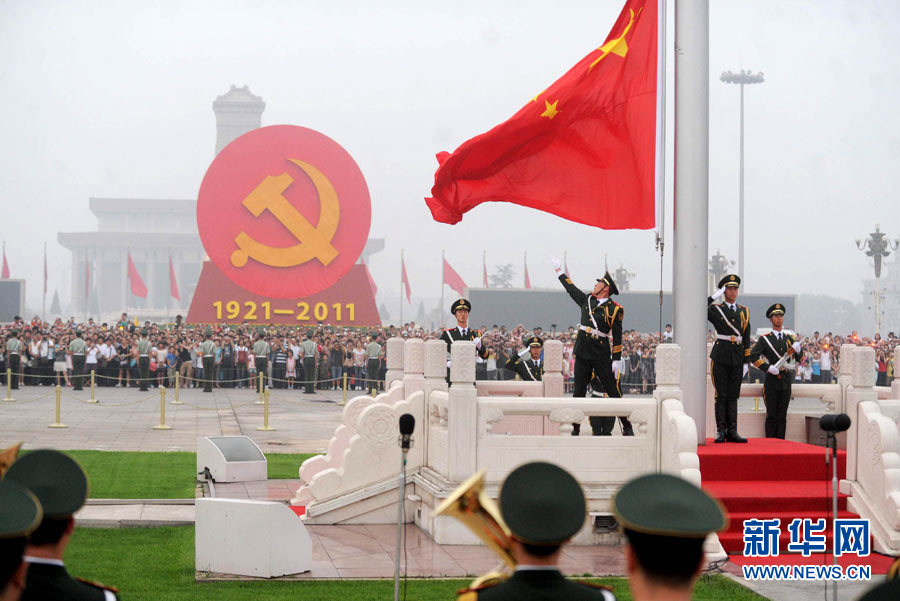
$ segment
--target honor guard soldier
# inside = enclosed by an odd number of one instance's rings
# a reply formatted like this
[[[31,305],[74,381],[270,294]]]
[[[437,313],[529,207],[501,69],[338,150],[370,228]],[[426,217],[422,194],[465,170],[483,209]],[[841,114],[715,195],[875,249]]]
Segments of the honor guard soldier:
[[[529,348],[529,358],[522,360],[518,354],[513,353],[505,365],[505,368],[514,372],[524,381],[541,381],[544,368],[541,359],[541,355],[543,340],[537,336],[532,336],[525,342]]]
[[[212,384],[215,378],[215,358],[216,348],[215,344],[212,340],[212,333],[210,328],[206,328],[204,335],[204,340],[200,346],[200,352],[202,356],[202,360],[204,380],[204,387],[203,392],[212,392]]]
[[[43,517],[40,525],[30,536],[24,558],[29,565],[22,601],[86,600],[111,601],[118,598],[114,589],[97,584],[78,580],[70,576],[63,563],[63,555],[75,529],[74,515],[84,504],[88,496],[88,481],[84,470],[74,459],[59,451],[43,449],[34,451],[21,457],[10,466],[3,481],[11,481],[32,492],[38,499],[43,509]]]
[[[270,352],[270,347],[265,338],[266,333],[264,328],[258,328],[258,338],[253,345],[253,352],[255,356],[255,364],[260,381],[258,393],[262,394],[266,385],[267,377],[268,356]]]
[[[746,307],[736,304],[741,278],[729,273],[718,282],[719,289],[708,299],[708,321],[712,323],[716,332],[716,339],[710,355],[710,365],[711,377],[715,390],[715,414],[717,430],[716,443],[730,442],[747,443],[746,439],[740,436],[737,429],[738,415],[737,403],[739,398],[742,379],[749,372],[750,344],[750,328],[749,311]],[[724,302],[715,304],[713,302],[724,295]]]
[[[316,362],[318,345],[313,339],[312,332],[310,331],[305,334],[301,347],[303,355],[302,363],[304,372],[303,377],[306,382],[305,387],[305,394],[315,394],[316,372]]]
[[[596,283],[590,295],[586,294],[573,284],[568,276],[562,272],[558,260],[553,259],[554,268],[565,290],[581,309],[581,317],[574,349],[574,398],[582,398],[586,396],[587,387],[593,376],[598,379],[604,392],[611,398],[623,397],[617,380],[621,369],[622,336],[624,308],[609,297],[619,292],[611,275],[607,272]],[[604,416],[591,416],[589,420],[594,435],[600,435],[604,425]],[[580,433],[580,424],[573,424],[573,437]]]
[[[73,391],[79,391],[83,390],[83,377],[85,362],[85,354],[87,347],[87,343],[82,339],[82,330],[75,330],[75,338],[70,343],[68,349],[72,359],[73,383]]]
[[[140,338],[137,344],[139,376],[140,382],[140,391],[147,391],[149,383],[149,369],[151,345],[147,338],[148,333],[147,329],[140,330]]]
[[[620,489],[613,501],[614,512],[623,531],[627,545],[625,549],[626,571],[634,601],[653,601],[664,599],[671,601],[690,601],[695,583],[705,566],[703,545],[708,533],[722,531],[727,525],[725,514],[716,500],[687,480],[668,474],[650,474],[631,480]]]
[[[787,412],[791,397],[791,389],[795,366],[794,361],[802,355],[802,348],[793,332],[783,329],[785,306],[776,302],[767,309],[766,314],[772,325],[771,333],[760,336],[750,352],[750,360],[756,368],[766,372],[764,383],[763,397],[766,408],[765,432],[766,438],[785,438]]]
[[[41,523],[42,513],[40,503],[33,494],[12,481],[0,481],[0,519],[0,601],[18,601],[26,583],[27,565],[23,558],[28,536]]]
[[[440,338],[446,342],[449,354],[453,342],[462,341],[474,341],[476,346],[476,372],[477,370],[477,363],[485,361],[488,355],[488,348],[482,344],[481,337],[481,333],[474,329],[469,328],[468,323],[470,313],[472,306],[468,299],[461,298],[452,303],[450,311],[457,318],[457,325],[453,328],[445,329]],[[448,360],[448,370],[447,381],[450,382],[450,363]]]
[[[615,416],[598,416],[599,424],[599,435],[604,436],[610,436],[612,432],[616,420]],[[623,436],[634,436],[633,426],[628,418],[624,416],[619,416]],[[602,391],[602,384],[595,375],[591,382],[591,394],[592,398],[597,398],[601,397]]]
[[[533,462],[522,465],[511,472],[503,482],[499,495],[499,503],[503,520],[511,531],[510,550],[518,566],[510,578],[461,592],[457,601],[498,601],[534,599],[562,599],[566,601],[615,601],[616,597],[606,587],[570,580],[564,577],[558,567],[563,547],[587,522],[587,508],[583,490],[573,476],[558,466],[543,462]]]
[[[6,345],[8,364],[10,371],[10,389],[15,390],[19,388],[18,381],[20,370],[20,363],[22,344],[18,337],[18,330],[11,330]]]

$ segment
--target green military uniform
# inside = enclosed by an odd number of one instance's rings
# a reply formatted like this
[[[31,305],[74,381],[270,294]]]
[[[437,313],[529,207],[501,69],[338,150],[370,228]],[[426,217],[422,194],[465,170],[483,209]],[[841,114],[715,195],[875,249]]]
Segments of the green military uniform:
[[[0,554],[0,594],[4,591],[12,592],[12,598],[18,598],[17,590],[20,591],[24,588],[27,568],[23,563],[23,556],[26,548],[27,536],[37,528],[42,518],[42,511],[39,501],[30,491],[11,481],[0,481]]]
[[[17,337],[18,333],[16,330],[12,330],[6,344],[8,366],[10,370],[10,389],[18,389],[18,378],[19,376],[22,345],[21,341]]]
[[[259,338],[253,345],[253,352],[255,356],[255,364],[258,374],[262,378],[259,391],[260,393],[265,386],[267,381],[267,376],[268,356],[270,352],[270,346],[263,338]]]
[[[306,337],[306,339],[302,342],[301,347],[303,354],[303,378],[306,383],[304,393],[311,394],[315,393],[314,389],[316,378],[316,368],[317,344],[310,337]]]
[[[580,530],[587,522],[587,506],[581,486],[568,472],[553,464],[542,462],[534,462],[520,466],[511,472],[501,487],[499,500],[502,517],[515,539],[522,543],[535,547],[552,547],[554,552]],[[605,587],[569,580],[554,565],[545,568],[519,567],[509,579],[491,582],[481,587],[462,591],[457,599],[464,601],[508,601],[530,599],[564,599],[568,601],[615,601],[615,596]]]
[[[210,334],[207,331],[205,340],[200,344],[200,352],[202,356],[202,361],[204,374],[204,392],[212,392],[212,383],[215,378],[215,354],[216,348],[214,343],[209,339]]]
[[[670,474],[649,474],[632,480],[625,484],[614,497],[613,508],[627,543],[626,557],[638,564],[637,568],[629,571],[629,578],[632,582],[632,590],[658,590],[656,599],[689,595],[704,560],[703,545],[708,533],[722,531],[728,524],[721,505],[708,494],[687,480]],[[635,596],[635,601],[645,601],[646,597]]]
[[[373,339],[365,348],[367,356],[367,378],[370,382],[370,388],[380,388],[381,386],[379,381],[380,361],[382,346]]]
[[[53,450],[41,449],[23,456],[13,463],[4,478],[34,493],[43,508],[43,522],[65,520],[72,520],[75,512],[83,506],[88,496],[89,487],[86,473],[76,461],[64,453]],[[35,557],[26,557],[29,564],[26,586],[22,596],[23,601],[85,600],[110,601],[118,599],[114,589],[97,584],[77,580],[68,573],[60,557],[51,559],[35,553]],[[64,533],[60,532],[60,539],[43,541],[35,548],[42,550],[57,547]]]
[[[72,357],[73,375],[73,391],[81,391],[83,388],[83,378],[85,363],[85,356],[87,345],[83,339],[80,331],[76,331],[76,338],[70,342],[68,349]]]
[[[514,372],[524,381],[541,381],[544,369],[543,363],[540,359],[534,360],[529,356],[527,359],[521,360],[518,354],[513,353],[505,365],[505,368]],[[533,336],[526,341],[529,348],[541,348],[543,343],[541,339],[537,336]]]
[[[138,354],[138,362],[140,385],[140,391],[147,391],[149,383],[149,367],[150,359],[149,354],[151,350],[151,344],[146,338],[147,334],[147,330],[142,330],[140,339],[137,344]]]

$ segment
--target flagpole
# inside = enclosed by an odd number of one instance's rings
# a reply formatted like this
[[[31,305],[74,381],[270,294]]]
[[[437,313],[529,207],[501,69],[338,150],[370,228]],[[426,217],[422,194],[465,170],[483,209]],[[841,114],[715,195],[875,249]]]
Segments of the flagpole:
[[[87,322],[88,307],[89,301],[89,281],[90,273],[89,264],[88,251],[89,250],[85,249],[85,255],[86,271],[87,273],[85,281],[84,315],[82,324]]]
[[[403,274],[404,262],[403,264],[404,252],[401,248],[401,271],[400,294],[400,299],[399,297],[400,305],[400,328],[403,324],[403,302],[402,300],[404,291],[403,278]]]
[[[166,297],[166,318],[167,330],[170,318],[169,306],[172,298],[171,291],[171,279],[172,263],[171,254],[167,257],[169,258],[170,280],[170,293]]]
[[[124,312],[127,316],[128,289],[130,277],[129,263],[130,255],[130,250],[126,252],[126,259],[125,266],[126,276],[123,280],[125,286],[124,289]]]
[[[444,272],[446,263],[445,258],[445,252],[442,248],[442,264],[441,269],[442,279],[441,288],[440,303],[439,310],[442,316],[441,319],[441,327],[445,326],[445,320],[443,311],[444,303],[444,282],[445,284]]]
[[[667,19],[667,0],[659,0],[659,13],[657,22],[658,34],[657,123],[657,178],[656,182],[658,203],[658,227],[656,237],[656,246],[660,257],[659,274],[660,279],[659,292],[659,342],[662,343],[663,303],[664,297],[663,283],[664,267],[666,192],[665,168],[666,158],[666,99]]]
[[[41,316],[42,322],[46,320],[46,304],[47,282],[47,243],[45,240],[44,245],[44,282],[42,304],[42,312]]]

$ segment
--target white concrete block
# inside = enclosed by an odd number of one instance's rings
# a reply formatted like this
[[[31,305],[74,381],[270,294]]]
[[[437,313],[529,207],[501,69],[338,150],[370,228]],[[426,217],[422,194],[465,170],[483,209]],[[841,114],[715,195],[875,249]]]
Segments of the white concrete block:
[[[264,455],[257,445],[247,436],[217,436],[215,437],[199,437],[197,441],[197,473],[203,472],[204,467],[208,467],[214,480],[218,482],[261,481],[267,480],[267,461]]]

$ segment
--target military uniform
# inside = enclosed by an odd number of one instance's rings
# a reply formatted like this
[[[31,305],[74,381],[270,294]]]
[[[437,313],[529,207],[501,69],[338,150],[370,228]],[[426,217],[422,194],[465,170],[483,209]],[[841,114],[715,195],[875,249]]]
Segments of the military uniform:
[[[505,368],[516,373],[524,381],[541,381],[544,369],[543,362],[539,359],[535,361],[529,356],[523,360],[517,354],[513,353],[505,365]],[[538,347],[542,347],[543,342],[538,336],[533,336],[526,341],[529,348]]]
[[[369,380],[369,385],[371,389],[380,388],[379,377],[380,366],[381,362],[380,359],[382,348],[373,338],[365,348],[367,359],[367,380]]]
[[[617,375],[613,374],[612,361],[621,361],[624,308],[610,298],[600,300],[576,287],[567,275],[560,274],[559,279],[566,291],[581,309],[581,316],[574,348],[574,397],[581,398],[586,396],[587,386],[593,376],[598,379],[604,392],[611,398],[621,398],[622,394]],[[604,428],[605,416],[591,416],[589,419],[594,435],[599,435]],[[605,273],[603,277],[596,281],[607,283],[610,295],[618,294],[618,289],[609,273]],[[574,424],[573,435],[579,435],[580,424]]]
[[[599,424],[599,435],[604,436],[610,436],[614,427],[616,419],[614,416],[599,416],[595,419]],[[623,436],[634,436],[633,426],[628,418],[624,416],[618,416],[622,429]],[[601,397],[602,384],[595,375],[591,382],[591,397],[596,398]]]
[[[488,348],[483,344],[478,347],[476,339],[480,341],[481,333],[475,329],[467,327],[463,328],[458,326],[446,329],[441,334],[440,339],[446,342],[448,354],[450,352],[451,346],[454,342],[463,341],[471,341],[476,342],[476,362],[481,361],[485,361],[488,355]],[[452,303],[450,313],[455,315],[457,311],[461,309],[470,312],[472,307],[471,303],[466,299],[461,298]],[[450,383],[450,363],[448,360],[447,382]]]
[[[83,388],[83,379],[85,363],[85,354],[87,347],[86,342],[82,339],[80,331],[76,331],[76,338],[70,342],[68,349],[72,357],[73,379],[73,391],[81,391]]]
[[[267,379],[268,356],[270,352],[270,346],[261,336],[253,345],[253,352],[255,356],[255,364],[259,378],[261,378],[261,383],[254,386],[260,388],[259,392],[261,393],[266,385]],[[264,337],[264,332],[260,330],[260,335]]]
[[[765,432],[766,438],[785,438],[786,418],[791,397],[791,390],[794,373],[794,358],[798,356],[795,352],[796,335],[788,330],[773,330],[767,334],[760,336],[750,352],[750,360],[754,366],[765,372],[763,395],[766,411]],[[773,315],[784,315],[784,305],[777,303],[767,309],[766,317],[771,319]],[[790,359],[776,369],[775,365],[782,357],[790,355]]]
[[[648,474],[629,481],[617,492],[613,500],[613,511],[624,533],[627,572],[635,601],[655,601],[661,598],[690,598],[694,582],[704,561],[703,544],[709,533],[723,530],[727,525],[727,520],[720,504],[708,494],[689,481],[670,474]],[[647,597],[646,591],[655,591],[656,597]]]
[[[19,388],[18,383],[19,378],[22,344],[17,335],[17,331],[13,330],[6,344],[7,357],[8,361],[8,367],[10,371],[10,389],[14,390]]]
[[[304,356],[303,361],[304,379],[306,383],[304,393],[307,394],[315,394],[316,370],[317,343],[308,336],[301,345]]]
[[[4,479],[11,481],[34,493],[42,506],[44,519],[70,519],[84,504],[88,494],[88,483],[86,474],[79,464],[65,453],[53,450],[41,449],[20,457],[9,469]],[[22,596],[23,601],[87,600],[112,601],[118,599],[114,589],[101,585],[78,580],[69,575],[60,557],[40,556],[29,556],[26,551],[25,559],[29,564],[26,586]],[[59,545],[59,541],[48,541],[37,548]]]
[[[737,428],[737,402],[739,397],[744,368],[748,365],[750,354],[750,327],[749,310],[745,307],[737,304],[731,305],[725,302],[713,304],[714,298],[708,296],[708,321],[712,323],[716,332],[716,339],[710,355],[711,362],[710,367],[712,382],[715,389],[715,412],[717,431],[715,442],[747,442],[739,434]],[[719,288],[740,286],[740,278],[732,273],[719,280]]]
[[[204,374],[204,387],[203,392],[212,392],[212,385],[215,378],[215,357],[216,347],[215,343],[210,340],[210,333],[207,331],[205,335],[206,339],[201,343],[199,351],[202,356],[202,361]]]
[[[26,582],[26,567],[23,563],[23,555],[26,548],[27,536],[38,527],[42,519],[42,511],[40,503],[33,493],[13,481],[0,481],[0,544],[0,597],[17,599]]]
[[[510,531],[517,541],[535,547],[552,547],[554,552],[572,537],[584,526],[587,516],[587,508],[582,487],[568,472],[553,464],[542,462],[533,462],[522,465],[511,472],[502,484],[499,497],[501,514]],[[459,601],[515,601],[531,599],[562,599],[568,601],[615,601],[616,598],[608,588],[566,579],[556,566],[543,566],[539,569],[527,566],[517,568],[513,575],[505,580],[496,580],[479,587],[460,591]]]
[[[147,330],[142,330],[140,339],[137,344],[138,354],[138,362],[140,386],[140,391],[147,391],[149,382],[149,367],[150,359],[149,354],[151,350],[151,344],[146,338],[147,334]]]

